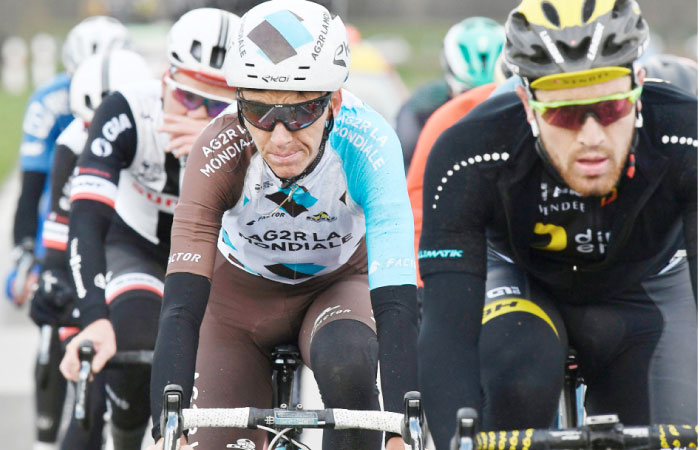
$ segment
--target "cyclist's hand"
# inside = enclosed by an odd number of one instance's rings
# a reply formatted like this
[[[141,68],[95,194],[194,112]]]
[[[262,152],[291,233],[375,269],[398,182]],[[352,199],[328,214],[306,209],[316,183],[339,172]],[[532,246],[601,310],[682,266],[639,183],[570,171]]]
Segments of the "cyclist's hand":
[[[164,114],[163,126],[159,127],[158,131],[170,133],[170,141],[166,149],[167,152],[172,152],[175,157],[180,157],[189,154],[190,151],[196,139],[211,119],[207,118],[195,118],[188,116],[169,114]]]
[[[163,438],[160,438],[157,443],[146,448],[146,450],[163,450],[164,441]],[[180,440],[180,450],[193,450],[192,446],[187,445],[187,443],[184,436],[182,436]]]
[[[75,302],[75,298],[67,274],[63,271],[53,271],[47,270],[42,273],[36,290],[31,301],[30,316],[35,323],[40,326],[46,324],[54,326],[57,325],[70,325],[69,320]]]
[[[386,447],[385,445],[386,450],[403,450],[407,449],[401,437],[395,436],[391,437],[386,443]]]
[[[70,343],[66,346],[65,354],[59,366],[61,372],[67,380],[73,381],[77,381],[80,368],[80,361],[78,355],[78,350],[82,341],[89,340],[93,342],[95,353],[92,364],[92,369],[93,373],[97,373],[101,371],[106,363],[116,352],[116,338],[112,325],[108,319],[99,319],[89,325],[82,331],[72,339]]]
[[[26,301],[32,297],[33,293],[36,288],[39,277],[38,272],[33,270],[27,273],[23,284],[16,281],[19,275],[15,269],[9,276],[7,281],[8,285],[7,292],[8,290],[8,297],[15,305],[19,306],[23,305]]]

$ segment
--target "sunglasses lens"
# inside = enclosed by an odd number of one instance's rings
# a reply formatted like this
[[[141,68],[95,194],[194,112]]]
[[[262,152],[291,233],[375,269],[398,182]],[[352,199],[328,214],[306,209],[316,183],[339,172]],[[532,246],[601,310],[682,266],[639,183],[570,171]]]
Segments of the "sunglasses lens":
[[[602,125],[607,126],[624,117],[630,113],[634,104],[626,99],[620,99],[618,100],[612,100],[600,102],[593,105],[593,110]]]
[[[277,121],[282,122],[289,131],[296,131],[305,128],[309,126],[321,117],[328,102],[328,95],[311,101],[290,105],[271,105],[247,101],[243,99],[239,99],[239,108],[246,120],[256,127],[268,131],[272,131]]]
[[[595,103],[588,105],[572,105],[555,108],[548,108],[542,116],[548,124],[559,127],[574,130],[580,129],[587,114],[592,113],[597,119],[601,125],[607,126],[613,123],[629,114],[633,107],[633,103],[626,99],[620,99],[616,100],[608,100]]]
[[[217,116],[230,105],[225,102],[213,100],[209,99],[207,103],[207,112],[208,116],[213,118]]]
[[[174,97],[189,110],[193,110],[198,108],[203,104],[204,100],[202,97],[196,94],[178,88],[173,91]]]

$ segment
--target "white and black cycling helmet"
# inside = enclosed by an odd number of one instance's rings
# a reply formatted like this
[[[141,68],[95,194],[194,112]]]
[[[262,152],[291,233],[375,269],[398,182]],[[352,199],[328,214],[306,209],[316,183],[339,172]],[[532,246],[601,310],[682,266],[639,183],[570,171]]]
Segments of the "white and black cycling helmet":
[[[519,6],[509,14],[506,24],[506,43],[504,51],[506,59],[512,70],[526,80],[533,80],[555,74],[580,72],[603,67],[629,67],[643,52],[649,41],[649,29],[636,0],[522,0]]]
[[[72,75],[81,63],[89,56],[114,49],[129,47],[130,43],[129,33],[124,25],[115,18],[104,16],[93,16],[83,20],[68,33],[62,49],[62,60],[67,72]]]
[[[149,79],[153,76],[144,58],[131,50],[119,49],[109,52],[91,56],[78,67],[72,79],[70,89],[70,108],[74,116],[89,124],[92,120],[95,111],[106,95],[119,89],[130,83]]]
[[[239,23],[239,17],[232,13],[214,8],[199,8],[185,13],[170,29],[167,40],[167,54],[171,66],[198,80],[211,84],[227,86],[223,70],[227,52],[235,36]]]
[[[255,6],[242,16],[238,34],[229,53],[225,70],[227,82],[231,86],[243,88],[275,90],[331,92],[339,89],[348,77],[350,62],[350,53],[346,29],[340,17],[332,15],[326,8],[314,2],[303,0],[271,0]]]

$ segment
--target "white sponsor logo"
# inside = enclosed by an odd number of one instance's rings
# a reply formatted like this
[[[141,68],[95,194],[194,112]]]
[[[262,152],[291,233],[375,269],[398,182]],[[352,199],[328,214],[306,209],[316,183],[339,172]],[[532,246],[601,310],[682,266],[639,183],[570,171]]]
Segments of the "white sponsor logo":
[[[70,249],[70,257],[69,262],[74,280],[77,295],[81,299],[85,298],[86,294],[86,290],[80,272],[82,259],[77,250],[78,244],[78,239],[74,238],[71,242]]]
[[[190,261],[196,263],[201,259],[201,255],[197,253],[183,252],[177,252],[179,253],[174,253],[169,257],[168,262],[169,263],[177,262],[181,261],[188,262]]]
[[[110,281],[112,276],[112,271],[108,272],[106,276],[105,275],[100,273],[95,276],[94,281],[95,286],[101,289],[106,289],[107,285]]]
[[[225,448],[234,449],[249,450],[253,450],[256,448],[255,443],[247,439],[238,439],[236,443],[237,444],[228,444]]]
[[[602,38],[605,26],[598,22],[596,25],[590,46],[587,54],[587,58],[591,61],[594,61],[597,53],[600,42]]]
[[[110,143],[105,139],[100,137],[95,139],[91,144],[91,149],[92,153],[99,157],[109,157],[112,153],[112,147]]]
[[[93,154],[99,157],[106,157],[112,154],[112,147],[111,142],[114,142],[123,131],[132,127],[132,125],[126,114],[123,113],[118,116],[112,118],[103,125],[102,132],[103,137],[97,138],[92,142],[90,147]]]
[[[560,64],[564,62],[564,60],[561,54],[549,35],[546,30],[542,30],[539,34],[542,40],[550,54],[556,63]]]
[[[502,286],[504,287],[499,287],[492,289],[487,292],[487,298],[493,298],[498,297],[506,295],[519,295],[522,293],[517,286],[510,286],[512,287]]]
[[[373,261],[370,266],[368,272],[370,275],[374,273],[382,267],[381,265],[382,264],[377,261]]]
[[[599,230],[594,234],[592,229],[588,228],[584,233],[579,233],[575,235],[574,239],[577,244],[579,244],[575,249],[581,253],[593,253],[597,249],[600,254],[606,254],[606,249],[610,239],[611,233],[610,231],[604,232]]]

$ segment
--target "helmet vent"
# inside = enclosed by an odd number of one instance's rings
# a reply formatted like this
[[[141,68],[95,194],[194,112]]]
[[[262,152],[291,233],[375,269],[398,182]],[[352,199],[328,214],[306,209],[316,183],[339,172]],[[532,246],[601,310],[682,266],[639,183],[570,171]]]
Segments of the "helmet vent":
[[[583,38],[578,45],[570,46],[560,41],[557,41],[557,47],[561,53],[569,59],[576,61],[585,58],[589,49],[591,41],[591,37],[587,36],[588,37]]]
[[[297,81],[302,81],[306,80],[306,77],[295,77],[294,80]]]
[[[191,45],[190,52],[193,58],[199,62],[201,62],[201,58],[202,46],[200,41],[194,40]]]
[[[620,44],[615,44],[615,34],[610,34],[606,39],[603,45],[601,52],[602,56],[608,56],[613,55],[620,51],[627,42],[623,42]]]
[[[92,102],[90,96],[86,94],[84,97],[84,102],[88,109],[92,110],[96,109],[92,106]]]
[[[226,49],[222,47],[216,46],[212,48],[210,59],[210,66],[219,69],[222,67],[224,62],[226,53]]]
[[[302,70],[306,70],[310,69],[310,66],[299,66],[298,69]]]
[[[528,59],[533,63],[537,65],[546,65],[552,63],[552,59],[542,46],[536,45],[532,45],[531,48],[534,54],[528,55],[521,55],[525,58]],[[519,57],[516,54],[514,58]]]
[[[176,52],[171,52],[171,56],[176,60],[181,63],[183,62],[182,60]]]
[[[245,63],[245,66],[248,67],[255,67],[255,64],[251,63]]]
[[[560,19],[556,9],[550,2],[546,1],[541,3],[541,7],[546,18],[556,27],[560,27]]]
[[[582,21],[584,24],[588,22],[590,18],[591,18],[595,8],[596,1],[594,0],[585,0],[583,7],[582,14]]]

